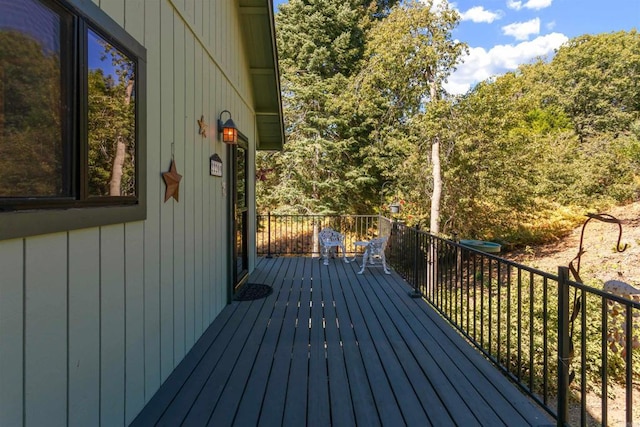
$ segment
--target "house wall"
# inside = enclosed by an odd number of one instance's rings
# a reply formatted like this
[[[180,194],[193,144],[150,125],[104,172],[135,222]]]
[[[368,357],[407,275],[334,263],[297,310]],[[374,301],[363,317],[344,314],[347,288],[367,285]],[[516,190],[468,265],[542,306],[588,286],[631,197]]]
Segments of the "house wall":
[[[228,273],[227,216],[228,178],[209,177],[209,156],[217,152],[229,169],[227,147],[217,140],[216,120],[221,110],[230,110],[235,123],[250,141],[250,169],[254,166],[255,116],[252,108],[249,75],[240,34],[240,29],[235,0],[93,0],[147,49],[147,183],[148,204],[146,221],[9,240],[0,241],[0,426],[114,425],[129,424],[227,302]],[[165,186],[160,173],[168,171],[173,153],[181,178],[179,202],[164,200]],[[206,139],[198,134],[197,120],[202,114],[210,127]],[[254,217],[255,208],[252,204],[249,217]],[[251,182],[250,196],[256,193]]]

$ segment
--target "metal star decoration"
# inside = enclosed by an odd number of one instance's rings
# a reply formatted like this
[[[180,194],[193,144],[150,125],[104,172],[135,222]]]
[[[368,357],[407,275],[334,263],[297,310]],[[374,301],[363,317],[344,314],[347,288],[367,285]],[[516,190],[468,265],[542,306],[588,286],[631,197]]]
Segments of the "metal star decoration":
[[[166,185],[165,197],[164,202],[166,202],[169,198],[173,197],[178,203],[179,199],[179,184],[182,177],[177,171],[175,162],[172,158],[171,166],[169,171],[162,174],[164,180]]]
[[[206,134],[208,127],[204,120],[204,116],[202,115],[200,119],[197,121],[199,126],[199,134],[203,136],[205,139],[207,136]]]

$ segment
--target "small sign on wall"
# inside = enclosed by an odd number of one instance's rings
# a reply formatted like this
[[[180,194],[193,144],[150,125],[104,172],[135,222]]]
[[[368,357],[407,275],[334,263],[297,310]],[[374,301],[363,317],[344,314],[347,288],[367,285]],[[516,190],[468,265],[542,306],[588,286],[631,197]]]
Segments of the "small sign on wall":
[[[223,164],[221,159],[218,154],[214,153],[210,158],[210,175],[213,176],[222,177],[223,175]]]

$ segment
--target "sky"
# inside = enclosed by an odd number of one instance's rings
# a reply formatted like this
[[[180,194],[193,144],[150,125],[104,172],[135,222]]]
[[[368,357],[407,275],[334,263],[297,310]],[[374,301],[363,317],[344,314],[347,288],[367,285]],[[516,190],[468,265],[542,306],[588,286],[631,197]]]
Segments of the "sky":
[[[585,34],[609,33],[624,30],[640,29],[640,0],[449,0],[450,5],[461,15],[461,21],[452,34],[453,38],[469,45],[469,54],[449,78],[445,87],[451,94],[461,94],[466,92],[477,83],[491,77],[515,70],[519,65],[533,62],[538,56],[551,59],[555,50],[570,39]],[[273,0],[276,12],[279,4],[288,0]]]

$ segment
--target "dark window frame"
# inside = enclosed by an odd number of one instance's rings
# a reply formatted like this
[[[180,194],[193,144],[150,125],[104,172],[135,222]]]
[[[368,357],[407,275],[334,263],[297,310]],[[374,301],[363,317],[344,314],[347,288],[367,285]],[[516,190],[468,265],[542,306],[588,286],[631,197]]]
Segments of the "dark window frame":
[[[42,0],[44,4],[69,13],[73,22],[71,34],[61,41],[62,55],[72,55],[71,70],[63,64],[62,71],[72,71],[63,77],[63,96],[71,111],[63,118],[63,138],[70,138],[72,142],[66,145],[70,149],[65,155],[74,171],[70,174],[72,198],[16,199],[0,204],[0,240],[15,238],[137,221],[146,220],[146,49],[95,4],[82,0]],[[87,120],[88,96],[86,89],[86,76],[80,75],[88,73],[87,33],[90,29],[136,62],[136,79],[135,84],[136,100],[135,117],[136,161],[135,179],[137,197],[125,196],[89,197],[86,190],[88,159]]]

